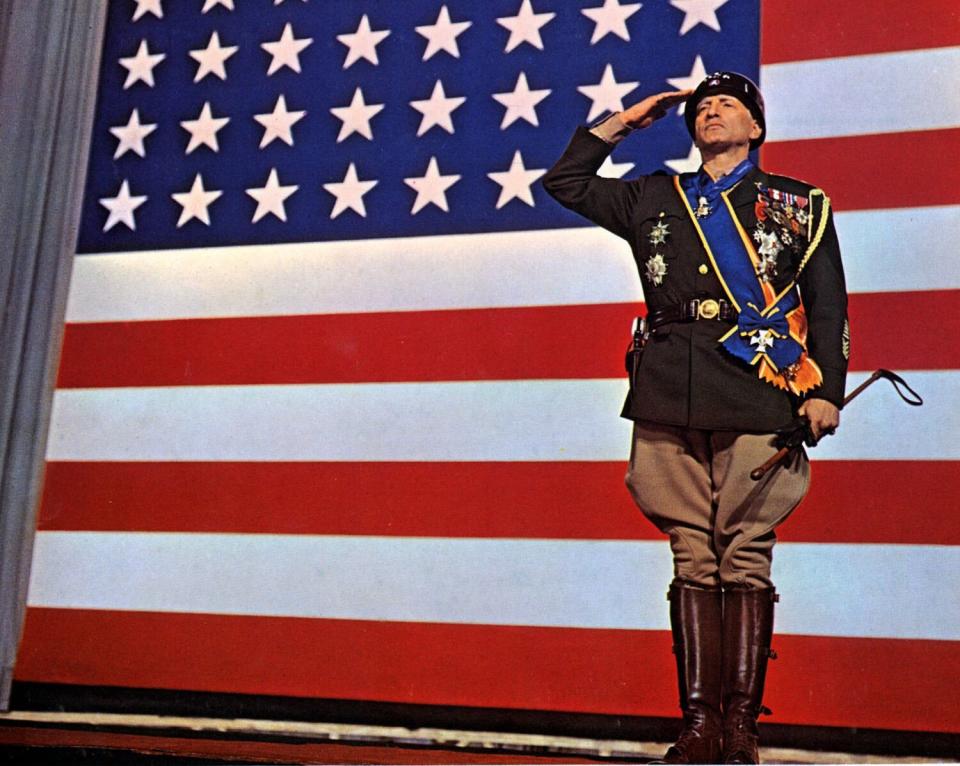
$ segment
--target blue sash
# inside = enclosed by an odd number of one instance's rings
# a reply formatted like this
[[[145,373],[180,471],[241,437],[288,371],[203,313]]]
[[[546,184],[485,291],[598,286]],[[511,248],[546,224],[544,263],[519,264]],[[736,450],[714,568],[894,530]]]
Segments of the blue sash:
[[[768,306],[754,263],[723,194],[742,180],[755,166],[747,158],[729,174],[715,181],[701,168],[698,174],[682,181],[683,191],[692,210],[700,210],[700,215],[696,219],[727,295],[739,312],[737,326],[719,341],[728,352],[752,366],[764,357],[777,371],[786,368],[799,360],[805,349],[790,335],[787,314],[799,306],[799,295],[795,286]]]

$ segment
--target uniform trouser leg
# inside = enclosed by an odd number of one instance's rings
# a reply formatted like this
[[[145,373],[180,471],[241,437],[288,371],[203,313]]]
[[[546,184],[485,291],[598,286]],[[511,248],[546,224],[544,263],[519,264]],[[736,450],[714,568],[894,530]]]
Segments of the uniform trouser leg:
[[[673,555],[675,580],[704,588],[716,588],[720,586],[718,561],[713,542],[714,510],[712,506],[712,487],[709,444],[704,432],[642,422],[634,424],[634,434],[629,467],[626,477],[627,486],[640,509],[663,532],[668,535]]]

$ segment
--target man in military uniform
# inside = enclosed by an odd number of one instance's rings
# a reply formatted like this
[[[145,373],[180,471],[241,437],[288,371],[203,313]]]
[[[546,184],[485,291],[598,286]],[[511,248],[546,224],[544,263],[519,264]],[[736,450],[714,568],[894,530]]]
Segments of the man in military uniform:
[[[811,441],[837,427],[844,390],[849,342],[843,272],[828,198],[822,191],[797,180],[765,173],[750,160],[749,152],[762,144],[766,131],[763,99],[757,86],[743,75],[722,71],[708,76],[696,89],[655,94],[590,128],[579,128],[561,158],[542,180],[545,188],[560,203],[629,241],[637,264],[647,307],[645,343],[631,374],[631,390],[621,414],[635,421],[627,484],[640,509],[670,538],[675,573],[668,595],[684,728],[663,759],[669,763],[756,763],[763,688],[777,597],[769,575],[776,528],[807,493],[809,468],[803,449],[758,482],[748,474],[776,451],[777,431],[801,418],[808,426]],[[678,103],[685,103],[685,123],[702,157],[700,172],[671,176],[661,172],[627,181],[597,177],[596,171],[620,139],[651,124]]]

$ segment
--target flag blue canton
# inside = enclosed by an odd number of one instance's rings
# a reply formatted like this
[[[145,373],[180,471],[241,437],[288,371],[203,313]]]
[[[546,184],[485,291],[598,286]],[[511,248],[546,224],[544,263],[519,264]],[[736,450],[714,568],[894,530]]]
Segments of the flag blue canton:
[[[528,40],[507,51],[512,31],[497,20],[521,14],[522,1],[464,2],[317,0],[242,0],[215,4],[201,0],[162,0],[162,18],[144,12],[134,22],[135,0],[110,3],[78,251],[82,253],[556,228],[582,225],[582,221],[549,200],[536,180],[510,195],[490,174],[506,173],[519,157],[525,170],[546,170],[557,159],[577,124],[585,124],[598,105],[578,88],[600,84],[609,66],[617,83],[638,83],[623,99],[624,107],[650,93],[672,89],[667,80],[689,76],[699,55],[707,72],[729,68],[759,79],[759,0],[729,0],[718,9],[719,31],[700,24],[680,35],[684,12],[666,2],[647,0],[624,20],[629,40],[611,32],[592,43],[598,24],[582,10],[602,7],[601,0],[576,3],[532,0],[532,12],[555,15],[538,29],[542,50]],[[686,158],[692,148],[681,117],[674,113],[616,149],[614,161],[632,164],[625,177],[666,169],[666,160]],[[452,37],[457,56],[441,46],[424,60],[431,40],[416,28],[440,24],[445,9],[451,23],[471,22]],[[192,133],[180,123],[197,120],[207,103],[213,118],[230,118],[215,134],[217,149],[200,142],[189,151]],[[261,46],[282,40],[288,24],[293,40],[313,40],[295,54],[301,72],[286,64],[267,74],[275,57]],[[378,63],[357,54],[347,66],[351,48],[338,37],[361,31],[364,15],[372,32],[390,31],[373,46]],[[288,127],[292,146],[279,134],[263,145],[267,129],[255,116],[274,114],[281,96],[288,111],[306,113]],[[350,106],[359,88],[365,104],[383,106],[367,119],[370,139],[330,111]],[[194,83],[202,63],[190,53],[209,49],[215,32],[219,46],[238,49],[223,61],[224,80],[212,71]],[[151,70],[153,87],[140,79],[124,87],[133,75],[119,60],[136,56],[144,42],[149,53],[165,55]],[[429,100],[439,83],[445,97],[465,100],[433,123],[410,103]],[[530,90],[550,92],[507,124],[508,102],[523,75]],[[157,126],[142,138],[143,157],[129,145],[115,158],[123,142],[111,129],[130,125],[134,109],[141,124]],[[204,190],[221,192],[204,206],[209,224],[198,213],[186,217],[183,200],[199,176]],[[265,188],[272,175],[282,187],[297,187],[272,210],[263,210],[251,191]],[[439,194],[421,196],[416,182],[433,166],[441,176],[457,177]],[[377,182],[342,200],[329,186],[349,181],[351,165],[357,182]],[[124,181],[130,197],[143,198],[126,216],[110,212],[110,201],[122,195]]]

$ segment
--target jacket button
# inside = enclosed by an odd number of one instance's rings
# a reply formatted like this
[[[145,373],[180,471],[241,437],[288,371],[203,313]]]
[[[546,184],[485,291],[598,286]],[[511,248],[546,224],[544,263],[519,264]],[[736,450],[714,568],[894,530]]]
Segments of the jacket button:
[[[707,274],[709,270],[707,265],[705,264],[701,264],[698,269],[698,270],[701,275],[705,275]]]

